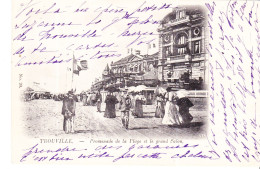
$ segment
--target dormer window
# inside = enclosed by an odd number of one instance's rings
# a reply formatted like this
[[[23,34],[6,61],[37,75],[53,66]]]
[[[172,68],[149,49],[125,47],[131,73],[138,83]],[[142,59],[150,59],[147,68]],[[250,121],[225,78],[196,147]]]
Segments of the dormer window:
[[[177,11],[176,15],[176,19],[181,19],[186,17],[186,11],[184,10],[181,10]]]

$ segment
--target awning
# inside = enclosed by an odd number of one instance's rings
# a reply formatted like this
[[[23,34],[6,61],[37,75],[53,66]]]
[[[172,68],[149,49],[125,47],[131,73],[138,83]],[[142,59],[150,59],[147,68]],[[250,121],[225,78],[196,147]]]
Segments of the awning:
[[[143,79],[146,80],[153,80],[157,79],[157,72],[155,71],[150,71],[148,72],[143,75]]]
[[[143,76],[135,76],[135,80],[143,80]]]

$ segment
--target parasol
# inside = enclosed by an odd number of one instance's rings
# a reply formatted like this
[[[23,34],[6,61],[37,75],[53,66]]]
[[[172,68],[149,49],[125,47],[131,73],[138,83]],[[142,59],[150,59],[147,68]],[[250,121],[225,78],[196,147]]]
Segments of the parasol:
[[[128,92],[135,92],[135,88],[136,87],[132,86],[128,88]]]
[[[189,93],[185,90],[182,89],[176,92],[177,96],[179,99],[177,101],[177,105],[180,106],[189,107],[189,108],[195,105],[190,101],[190,99],[186,97],[188,94]]]
[[[136,87],[135,87],[134,91],[136,92],[140,92],[146,89],[147,87],[144,85],[140,85]]]
[[[187,107],[189,108],[195,105],[188,99],[190,98],[184,97],[177,100],[177,105],[180,106]]]
[[[165,88],[161,87],[157,87],[155,90],[155,95],[161,95],[159,94],[163,95],[167,92]]]

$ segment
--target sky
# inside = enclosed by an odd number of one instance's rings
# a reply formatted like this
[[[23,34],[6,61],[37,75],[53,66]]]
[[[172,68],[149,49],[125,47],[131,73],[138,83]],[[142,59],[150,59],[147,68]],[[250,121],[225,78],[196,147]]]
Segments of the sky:
[[[127,49],[132,48],[137,50],[141,50],[141,54],[147,54],[148,43],[156,44],[156,48],[152,51],[148,51],[150,55],[158,50],[158,42],[159,36],[157,30],[159,21],[163,19],[178,4],[171,1],[162,2],[150,1],[141,1],[137,5],[128,1],[119,1],[115,4],[110,1],[82,1],[76,0],[73,4],[67,1],[58,1],[54,5],[51,1],[37,2],[31,2],[20,4],[15,4],[12,11],[14,18],[12,24],[13,29],[12,38],[12,60],[14,80],[19,80],[18,74],[23,74],[23,78],[19,81],[23,83],[23,87],[32,86],[35,81],[43,88],[54,93],[67,92],[71,86],[71,73],[67,69],[72,67],[72,62],[55,63],[47,64],[39,64],[41,61],[46,62],[55,57],[52,61],[59,60],[66,60],[70,59],[74,56],[83,60],[87,60],[89,69],[80,72],[80,75],[75,77],[77,92],[84,90],[88,90],[95,79],[101,77],[105,66],[122,58],[127,56]],[[113,56],[108,58],[92,58],[99,52]],[[66,37],[60,38],[60,35],[73,35],[78,37]],[[133,14],[126,18],[122,19],[126,14]],[[94,47],[99,44],[106,46],[104,47]],[[23,65],[30,62],[36,65]],[[83,33],[86,36],[82,37]]]

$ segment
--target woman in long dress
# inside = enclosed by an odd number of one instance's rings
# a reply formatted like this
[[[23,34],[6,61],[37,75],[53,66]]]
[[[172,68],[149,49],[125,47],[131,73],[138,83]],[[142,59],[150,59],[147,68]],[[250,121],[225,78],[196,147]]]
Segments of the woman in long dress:
[[[174,92],[168,92],[165,97],[167,101],[166,100],[165,110],[165,114],[162,120],[162,124],[169,125],[180,125],[182,122],[181,116],[179,115],[177,106],[176,101],[176,96]]]
[[[141,118],[143,117],[143,105],[145,101],[145,97],[142,95],[140,94],[142,93],[138,93],[135,97],[135,104],[134,113],[136,117]]]
[[[165,107],[164,103],[165,105],[164,100],[164,98],[162,94],[158,94],[156,98],[156,105],[157,103],[156,108],[155,117],[158,118],[163,118],[165,113],[164,105]]]
[[[102,100],[102,96],[99,90],[96,95],[97,111],[97,112],[101,112],[101,106]]]
[[[132,116],[136,116],[135,111],[135,97],[136,95],[133,91],[130,96],[132,104],[131,107],[130,112],[131,110]]]
[[[111,93],[113,92],[109,92],[109,93],[106,97],[105,101],[106,105],[104,117],[109,118],[114,118],[116,117],[115,108],[115,104],[119,102],[118,101],[116,97]]]
[[[181,90],[177,92],[177,104],[179,108],[179,113],[182,119],[182,124],[184,125],[189,123],[193,120],[193,116],[189,113],[189,108],[195,105],[193,105],[193,104],[187,96],[186,98],[186,92],[182,90]]]

